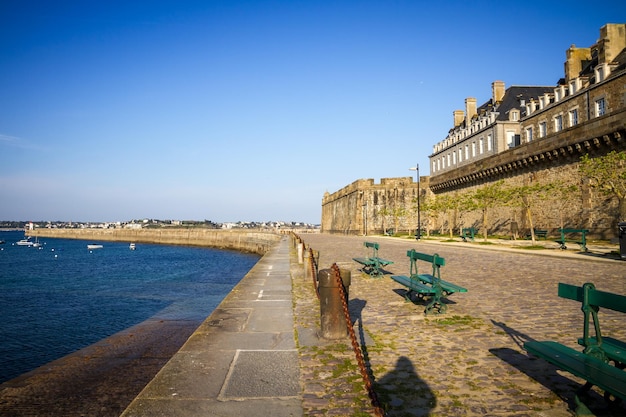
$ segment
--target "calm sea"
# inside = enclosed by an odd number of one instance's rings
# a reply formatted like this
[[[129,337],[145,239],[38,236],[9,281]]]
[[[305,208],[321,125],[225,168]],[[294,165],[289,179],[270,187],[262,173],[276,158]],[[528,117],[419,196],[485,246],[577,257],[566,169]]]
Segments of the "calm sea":
[[[101,242],[45,238],[39,240],[40,248],[14,245],[25,236],[23,232],[0,232],[0,262],[0,383],[87,346],[149,318],[196,320],[200,322],[209,315],[258,260],[260,256],[216,249],[142,244],[137,244],[136,250],[129,250],[129,243]],[[104,248],[88,251],[86,243],[101,243]]]

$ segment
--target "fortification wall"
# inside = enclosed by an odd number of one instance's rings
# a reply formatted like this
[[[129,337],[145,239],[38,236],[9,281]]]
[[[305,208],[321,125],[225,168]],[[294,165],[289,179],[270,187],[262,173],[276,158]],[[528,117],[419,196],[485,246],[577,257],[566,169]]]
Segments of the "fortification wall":
[[[221,249],[227,249],[264,255],[282,237],[278,234],[269,232],[234,230],[196,229],[67,229],[39,228],[27,231],[28,235],[32,236],[56,238],[89,240],[94,242],[111,241],[176,245],[209,247]]]

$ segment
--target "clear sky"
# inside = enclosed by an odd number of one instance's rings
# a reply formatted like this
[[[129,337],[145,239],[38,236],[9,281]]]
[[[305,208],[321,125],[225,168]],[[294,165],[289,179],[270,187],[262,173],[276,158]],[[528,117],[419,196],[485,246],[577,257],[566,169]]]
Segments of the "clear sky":
[[[604,23],[626,23],[626,1],[584,1],[276,1],[159,1],[66,1],[0,0],[0,220],[122,221],[140,218],[225,221],[257,221],[274,220],[320,222],[322,197],[362,178],[415,176],[408,168],[419,162],[421,175],[429,175],[428,159],[435,143],[445,138],[453,123],[453,110],[464,108],[465,97],[476,97],[479,105],[489,100],[494,79],[510,85],[555,85],[562,76],[566,50],[572,43],[585,48],[595,43]]]

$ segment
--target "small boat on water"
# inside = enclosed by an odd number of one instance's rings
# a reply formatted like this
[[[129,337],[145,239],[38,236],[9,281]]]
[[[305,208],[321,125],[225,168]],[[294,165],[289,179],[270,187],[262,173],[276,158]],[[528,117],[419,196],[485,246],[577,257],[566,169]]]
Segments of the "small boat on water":
[[[103,248],[103,245],[99,244],[88,244],[87,247],[88,250],[99,249]]]
[[[129,248],[131,250],[135,250],[136,248],[136,247],[135,243],[130,243]]]
[[[16,245],[21,246],[27,246],[29,247],[34,245],[34,241],[33,243],[30,239],[30,237],[25,237],[27,238],[22,239],[17,242],[16,241]]]

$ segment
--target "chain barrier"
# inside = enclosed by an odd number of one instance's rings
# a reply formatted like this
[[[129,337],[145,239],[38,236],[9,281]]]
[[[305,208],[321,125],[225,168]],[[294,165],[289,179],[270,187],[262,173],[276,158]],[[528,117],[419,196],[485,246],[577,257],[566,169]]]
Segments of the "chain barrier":
[[[317,279],[318,267],[316,260],[314,256],[314,253],[311,247],[309,247],[309,256],[311,267],[311,273],[313,282],[313,286],[318,299],[319,301],[320,296],[319,292]]]
[[[381,406],[376,393],[373,388],[373,384],[369,373],[365,364],[363,354],[357,340],[352,323],[348,307],[346,292],[342,282],[339,268],[335,262],[331,268],[338,285],[341,290],[341,298],[347,327],[351,341],[352,346],[356,356],[360,371],[364,381],[371,403],[374,408],[376,416],[381,417],[385,417],[385,414]]]

